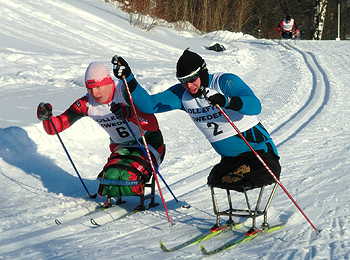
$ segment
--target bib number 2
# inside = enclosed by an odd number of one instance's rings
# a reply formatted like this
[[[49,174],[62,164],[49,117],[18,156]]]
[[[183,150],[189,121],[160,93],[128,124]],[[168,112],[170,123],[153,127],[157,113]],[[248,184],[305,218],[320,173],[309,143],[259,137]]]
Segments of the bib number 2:
[[[217,123],[213,122],[209,122],[208,124],[207,122],[207,127],[209,128],[213,127],[214,128],[213,131],[213,135],[216,136],[223,133],[223,131],[219,130],[219,125]]]

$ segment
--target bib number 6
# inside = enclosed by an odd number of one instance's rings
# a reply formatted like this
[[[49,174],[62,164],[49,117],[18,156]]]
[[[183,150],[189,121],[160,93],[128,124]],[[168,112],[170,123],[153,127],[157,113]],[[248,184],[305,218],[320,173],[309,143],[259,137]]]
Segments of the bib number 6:
[[[117,132],[121,138],[125,138],[129,136],[130,136],[129,132],[125,131],[127,129],[124,127],[120,127],[116,128],[116,130]]]

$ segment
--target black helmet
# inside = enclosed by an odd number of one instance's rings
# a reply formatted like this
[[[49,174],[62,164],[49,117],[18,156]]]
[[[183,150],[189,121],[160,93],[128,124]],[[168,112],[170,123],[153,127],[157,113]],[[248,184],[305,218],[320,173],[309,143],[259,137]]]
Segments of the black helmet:
[[[176,72],[176,76],[181,83],[186,83],[189,79],[200,76],[201,82],[201,88],[197,93],[192,95],[194,97],[198,97],[202,94],[204,89],[208,86],[209,80],[209,76],[205,60],[201,56],[196,53],[189,51],[188,47],[183,53],[179,59],[177,63]]]
[[[287,15],[286,18],[287,21],[290,21],[291,20],[291,16],[289,15]]]
[[[177,70],[176,74],[177,78],[183,78],[189,76],[194,73],[198,72],[201,70],[206,69],[206,64],[203,58],[196,53],[192,52],[187,48],[179,59],[177,63]]]

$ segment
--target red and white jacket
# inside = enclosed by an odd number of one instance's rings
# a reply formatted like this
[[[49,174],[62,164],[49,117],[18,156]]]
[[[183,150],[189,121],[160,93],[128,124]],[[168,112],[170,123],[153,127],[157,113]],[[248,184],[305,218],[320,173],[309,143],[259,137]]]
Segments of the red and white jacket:
[[[124,121],[118,120],[110,110],[110,106],[112,102],[129,105],[126,99],[126,90],[122,81],[116,81],[115,87],[109,100],[106,104],[98,104],[88,93],[84,96],[73,103],[65,112],[58,116],[52,116],[51,118],[58,132],[61,132],[68,128],[78,120],[83,117],[88,116],[96,122],[109,134],[111,142],[110,147],[112,152],[117,146],[129,145],[136,142],[131,132],[125,124]],[[164,147],[162,135],[159,126],[158,122],[154,114],[147,114],[142,112],[136,107],[135,107],[141,127],[148,143],[157,150],[159,154],[163,154]],[[138,123],[135,115],[132,109],[130,118],[126,119],[129,121],[129,125],[136,137],[141,140],[141,134],[138,127]],[[55,133],[54,129],[49,120],[43,120],[43,127],[47,134],[54,135]]]
[[[291,19],[289,23],[287,23],[286,19],[283,19],[279,24],[277,28],[278,31],[281,35],[283,31],[284,32],[287,32],[292,33],[294,30],[294,34],[296,37],[298,30],[297,26],[296,24],[294,20],[295,19]]]

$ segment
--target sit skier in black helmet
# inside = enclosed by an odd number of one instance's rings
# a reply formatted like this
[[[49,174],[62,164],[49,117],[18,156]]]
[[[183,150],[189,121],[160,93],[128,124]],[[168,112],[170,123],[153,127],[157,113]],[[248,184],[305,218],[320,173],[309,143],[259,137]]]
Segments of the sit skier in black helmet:
[[[231,73],[217,73],[209,74],[205,60],[198,54],[186,49],[178,60],[176,75],[180,83],[175,85],[164,91],[150,96],[138,83],[134,77],[127,62],[123,58],[119,57],[111,61],[119,68],[114,70],[119,72],[116,77],[121,78],[125,75],[136,106],[145,113],[160,113],[177,109],[185,111],[191,118],[195,124],[199,128],[215,150],[222,158],[220,162],[212,168],[208,178],[208,184],[216,187],[233,189],[242,192],[244,186],[247,190],[274,183],[275,181],[243,140],[238,135],[232,126],[215,105],[220,106],[277,177],[279,178],[281,169],[277,150],[268,132],[260,122],[257,115],[261,112],[261,103],[246,83],[236,75]],[[233,177],[232,173],[240,171],[240,177]]]

